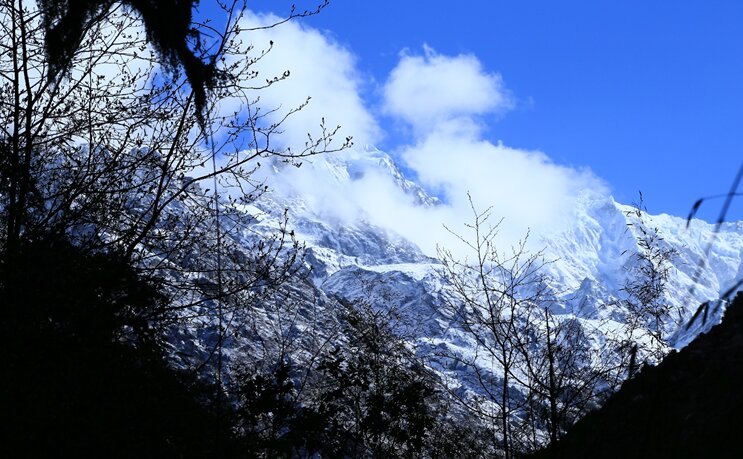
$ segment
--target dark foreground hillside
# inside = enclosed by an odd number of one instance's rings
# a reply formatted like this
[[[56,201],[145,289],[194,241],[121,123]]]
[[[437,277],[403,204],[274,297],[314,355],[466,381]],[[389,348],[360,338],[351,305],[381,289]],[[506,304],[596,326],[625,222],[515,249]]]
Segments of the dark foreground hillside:
[[[658,367],[647,367],[634,379],[625,383],[621,390],[610,398],[603,408],[588,415],[576,424],[557,447],[533,455],[537,458],[600,458],[681,457],[743,457],[743,349],[743,293],[739,293],[727,311],[723,322],[679,352],[672,353]]]
[[[317,354],[317,364],[305,366],[267,354],[258,366],[247,360],[230,367],[228,385],[221,386],[200,368],[176,369],[168,365],[169,350],[163,330],[170,326],[187,326],[167,313],[171,305],[157,279],[140,276],[118,253],[88,253],[62,239],[48,238],[20,243],[14,258],[0,248],[0,353],[0,458],[31,457],[216,457],[220,458],[329,457],[487,457],[489,431],[452,416],[449,403],[431,375],[411,354],[381,313],[345,302],[337,314],[348,341]]]
[[[0,252],[0,347],[3,357],[0,367],[0,457],[141,457],[144,453],[156,457],[204,457],[215,448],[217,433],[214,413],[199,400],[215,391],[188,374],[176,372],[168,366],[155,332],[143,318],[156,316],[165,300],[154,285],[142,279],[116,254],[85,254],[66,242],[49,240],[21,245],[17,259],[10,263],[4,253]]]

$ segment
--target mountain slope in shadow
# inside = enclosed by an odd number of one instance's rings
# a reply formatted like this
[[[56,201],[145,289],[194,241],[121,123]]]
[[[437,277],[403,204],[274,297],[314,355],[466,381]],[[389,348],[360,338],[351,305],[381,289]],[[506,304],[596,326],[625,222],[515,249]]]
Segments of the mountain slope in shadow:
[[[533,458],[606,458],[675,457],[743,457],[743,390],[743,291],[728,308],[723,321],[680,351],[672,353],[657,367],[646,367],[633,379],[629,381],[598,410],[589,414],[575,425],[555,448],[549,448],[534,454]]]

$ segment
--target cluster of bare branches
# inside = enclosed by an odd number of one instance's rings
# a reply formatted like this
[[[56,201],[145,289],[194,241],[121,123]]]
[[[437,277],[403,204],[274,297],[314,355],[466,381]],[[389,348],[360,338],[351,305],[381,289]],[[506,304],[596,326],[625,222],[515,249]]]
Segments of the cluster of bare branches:
[[[665,294],[668,289],[669,277],[673,268],[673,263],[678,256],[678,250],[666,243],[658,228],[648,226],[645,216],[648,210],[644,207],[642,192],[640,198],[626,214],[629,221],[627,230],[634,229],[638,249],[631,253],[625,267],[627,275],[622,291],[627,295],[617,303],[624,311],[623,330],[619,335],[614,337],[628,375],[632,377],[639,367],[640,360],[649,360],[654,363],[659,362],[670,350],[668,324],[680,325],[673,316],[673,308],[667,301]]]
[[[742,163],[727,193],[714,195],[700,198],[694,203],[687,218],[686,226],[687,230],[692,220],[699,210],[704,202],[714,200],[723,199],[723,203],[720,209],[720,213],[716,221],[713,233],[705,248],[703,256],[698,262],[693,277],[693,284],[687,296],[691,297],[695,291],[696,285],[700,280],[707,264],[709,255],[712,248],[717,239],[722,224],[726,221],[728,212],[734,199],[743,196],[738,190],[743,180],[743,163]],[[743,278],[740,278],[722,294],[717,301],[708,301],[701,304],[686,325],[687,331],[695,322],[700,321],[703,327],[705,325],[709,314],[715,315],[725,302],[731,301],[735,294],[743,285]]]
[[[663,300],[671,259],[675,252],[665,246],[657,232],[638,225],[640,233],[638,251],[633,258],[626,288],[626,330],[617,337],[606,335],[598,329],[599,325],[559,312],[543,268],[549,263],[541,252],[529,253],[525,239],[508,251],[503,251],[495,244],[499,223],[490,225],[491,209],[479,212],[472,205],[473,221],[466,225],[466,235],[451,231],[466,247],[473,258],[458,259],[451,251],[439,248],[439,256],[448,285],[445,290],[446,312],[470,346],[448,348],[442,356],[452,368],[463,367],[474,376],[472,381],[473,392],[461,391],[460,382],[454,381],[448,387],[465,407],[492,426],[494,447],[508,457],[535,450],[547,444],[555,444],[578,419],[600,404],[622,382],[631,354],[629,348],[646,355],[656,348],[639,339],[639,330],[648,328],[659,331],[651,335],[663,345],[663,328],[670,316],[670,309]],[[592,341],[602,335],[605,345],[597,348]]]
[[[114,252],[123,255],[143,276],[158,278],[171,298],[168,308],[150,319],[163,326],[189,319],[211,327],[219,312],[219,346],[232,320],[230,314],[251,307],[301,269],[302,248],[285,220],[273,235],[250,233],[250,218],[240,208],[260,196],[268,187],[253,177],[263,158],[275,157],[295,163],[308,156],[348,148],[352,139],[331,143],[338,128],[329,128],[318,120],[319,128],[302,147],[283,145],[278,141],[283,122],[307,104],[282,111],[275,107],[259,107],[260,90],[288,78],[289,71],[264,79],[255,69],[272,48],[254,49],[243,21],[246,11],[246,1],[218,2],[224,21],[193,23],[199,41],[191,46],[195,56],[214,65],[219,74],[202,110],[195,103],[193,89],[176,68],[164,66],[150,44],[141,22],[120,3],[112,3],[98,13],[67,58],[65,78],[58,78],[49,65],[45,49],[46,22],[42,9],[32,0],[1,0],[0,5],[0,213],[0,248],[10,267],[25,243],[40,240],[68,240],[85,253]],[[239,103],[239,108],[225,112],[219,102],[228,98]],[[291,10],[285,21],[317,12]]]

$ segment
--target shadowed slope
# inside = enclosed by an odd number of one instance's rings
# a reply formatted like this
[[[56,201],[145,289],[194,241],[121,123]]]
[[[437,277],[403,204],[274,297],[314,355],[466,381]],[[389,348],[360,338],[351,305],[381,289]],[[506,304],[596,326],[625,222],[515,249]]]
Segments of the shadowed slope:
[[[743,335],[743,294],[739,294],[729,307],[722,323],[697,339],[681,351],[672,353],[658,367],[647,367],[635,378],[627,383],[599,410],[588,415],[574,426],[557,448],[548,449],[533,456],[541,458],[715,457],[732,457],[743,453],[743,445],[737,435],[743,427]]]

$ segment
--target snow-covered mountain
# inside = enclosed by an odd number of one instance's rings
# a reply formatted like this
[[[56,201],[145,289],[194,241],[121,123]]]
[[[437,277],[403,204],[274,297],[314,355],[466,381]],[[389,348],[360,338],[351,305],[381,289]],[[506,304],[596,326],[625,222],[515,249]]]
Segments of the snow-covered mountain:
[[[288,180],[302,181],[295,166],[277,161],[267,164],[266,181],[278,180],[277,191],[265,193],[256,201],[239,209],[248,215],[249,234],[270,234],[280,227],[281,218],[287,211],[289,226],[306,246],[304,262],[310,270],[305,281],[289,286],[298,299],[308,305],[291,325],[293,334],[300,336],[311,326],[318,335],[328,335],[334,323],[328,305],[335,299],[366,303],[378,308],[395,310],[408,338],[421,354],[434,355],[445,349],[466,353],[475,346],[474,341],[459,329],[443,306],[447,297],[447,286],[438,260],[425,253],[412,241],[387,228],[371,223],[362,209],[345,209],[346,218],[333,211],[333,206],[343,206],[345,195],[356,182],[370,176],[380,177],[393,186],[415,206],[426,209],[446,205],[407,177],[389,155],[372,147],[339,154],[314,157],[302,164],[301,173],[322,178],[323,188],[314,193],[306,187],[287,186]],[[661,333],[673,347],[684,347],[701,331],[717,323],[724,308],[716,309],[703,326],[700,320],[687,330],[686,325],[702,302],[716,300],[743,276],[743,222],[725,223],[716,233],[713,225],[695,219],[688,227],[685,220],[675,216],[638,214],[634,207],[617,203],[610,197],[587,192],[577,200],[568,224],[549,234],[539,234],[529,247],[543,250],[543,258],[548,261],[543,270],[552,312],[563,319],[573,319],[591,329],[591,346],[601,347],[607,335],[621,328],[626,317],[622,302],[627,296],[625,289],[643,234],[656,235],[658,248],[672,249],[667,282],[662,301],[670,306],[671,315],[660,330],[652,330],[652,324],[644,324],[650,332]],[[278,328],[275,323],[287,312],[265,307],[260,314],[230,322],[238,331],[227,342],[227,354],[253,348],[257,336]],[[454,372],[466,387],[468,375]],[[192,336],[196,341],[214,338]]]
[[[724,223],[716,234],[714,225],[694,219],[688,227],[685,219],[664,214],[650,215],[644,212],[638,217],[635,207],[617,203],[612,197],[586,192],[578,201],[571,215],[571,224],[548,236],[541,235],[531,246],[543,250],[547,263],[545,270],[562,312],[586,319],[611,317],[611,305],[624,296],[623,290],[633,254],[637,252],[641,230],[656,231],[660,246],[675,249],[665,299],[674,308],[677,322],[687,322],[702,302],[716,300],[743,275],[743,222]],[[286,208],[289,213],[289,224],[307,245],[307,259],[313,269],[314,283],[320,289],[343,295],[357,294],[349,275],[396,278],[400,283],[398,293],[404,294],[412,285],[434,295],[434,275],[439,262],[422,252],[414,243],[391,230],[374,225],[364,218],[363,212],[351,219],[340,219],[309,203],[316,197],[291,191],[283,194],[267,193],[248,210],[268,229],[276,226],[273,218]],[[355,152],[315,158],[301,166],[307,174],[321,174],[336,181],[328,186],[335,189],[341,200],[349,184],[366,174],[374,173],[386,176],[422,208],[441,205],[438,199],[407,178],[388,154],[371,148]],[[272,167],[279,176],[287,166],[276,162]],[[678,336],[679,346],[687,343],[689,339]],[[674,333],[671,325],[665,333]]]

